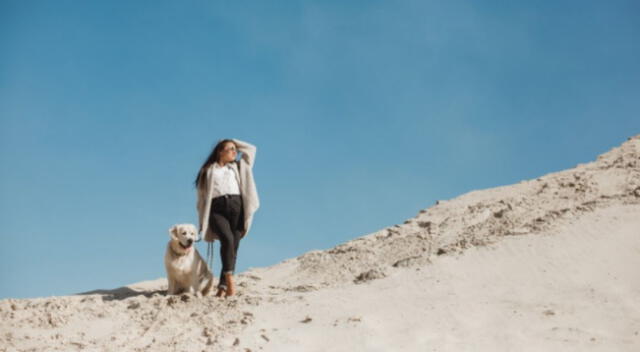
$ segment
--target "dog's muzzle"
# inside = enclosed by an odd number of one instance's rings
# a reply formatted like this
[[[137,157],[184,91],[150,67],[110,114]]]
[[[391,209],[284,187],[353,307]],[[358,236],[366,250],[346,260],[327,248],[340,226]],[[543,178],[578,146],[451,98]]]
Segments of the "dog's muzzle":
[[[193,241],[194,240],[190,239],[188,241],[187,239],[187,244],[185,245],[181,242],[179,242],[181,247],[186,250],[192,247]]]

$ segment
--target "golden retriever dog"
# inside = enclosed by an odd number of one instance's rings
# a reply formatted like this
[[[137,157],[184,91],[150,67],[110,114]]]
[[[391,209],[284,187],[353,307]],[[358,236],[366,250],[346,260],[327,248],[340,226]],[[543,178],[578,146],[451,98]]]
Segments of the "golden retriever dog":
[[[207,296],[210,292],[213,285],[213,277],[207,265],[193,245],[197,238],[197,230],[195,226],[191,224],[177,224],[170,228],[169,232],[171,239],[168,243],[164,259],[168,282],[168,289],[167,293],[170,295],[185,293]]]

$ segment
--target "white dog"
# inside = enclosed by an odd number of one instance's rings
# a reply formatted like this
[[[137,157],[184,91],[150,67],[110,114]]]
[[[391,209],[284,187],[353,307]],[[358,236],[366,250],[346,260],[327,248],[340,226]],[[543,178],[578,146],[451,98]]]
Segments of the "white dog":
[[[197,231],[195,226],[191,224],[177,224],[169,229],[171,239],[168,244],[164,260],[168,282],[168,289],[167,293],[171,295],[186,292],[198,295],[208,295],[213,285],[213,277],[207,265],[193,245],[197,238]]]

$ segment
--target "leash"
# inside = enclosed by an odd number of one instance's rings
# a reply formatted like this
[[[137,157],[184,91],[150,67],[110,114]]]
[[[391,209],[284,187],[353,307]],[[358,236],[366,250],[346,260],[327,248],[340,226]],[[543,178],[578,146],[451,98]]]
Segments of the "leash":
[[[213,265],[213,241],[207,243],[207,264],[209,268],[209,269],[212,273]]]
[[[212,272],[214,256],[213,251],[214,253],[213,242],[212,240],[211,242],[207,242],[206,265],[207,264],[210,271]],[[198,237],[195,242],[199,242],[206,236],[204,235],[200,235],[199,233]]]

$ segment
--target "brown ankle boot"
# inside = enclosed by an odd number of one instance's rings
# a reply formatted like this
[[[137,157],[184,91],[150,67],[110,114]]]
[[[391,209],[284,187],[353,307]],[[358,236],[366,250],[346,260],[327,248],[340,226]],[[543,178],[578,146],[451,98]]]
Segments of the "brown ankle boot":
[[[226,296],[231,296],[235,294],[235,287],[233,279],[233,275],[230,273],[225,273],[225,282],[227,286]]]

